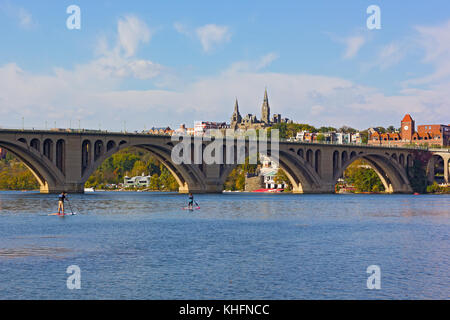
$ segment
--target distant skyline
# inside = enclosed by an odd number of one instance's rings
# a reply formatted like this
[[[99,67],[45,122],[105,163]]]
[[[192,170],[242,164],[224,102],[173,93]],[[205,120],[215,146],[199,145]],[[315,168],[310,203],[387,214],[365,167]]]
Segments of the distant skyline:
[[[408,3],[397,1],[278,1],[185,1],[46,1],[0,0],[0,127],[22,127],[22,117],[25,127],[44,128],[46,121],[48,127],[78,127],[79,121],[84,128],[114,130],[123,130],[125,120],[129,131],[165,126],[177,127],[183,123],[192,128],[194,121],[230,121],[236,97],[242,114],[251,113],[260,116],[264,92],[267,86],[271,111],[298,122],[314,125],[340,127],[345,125],[360,129],[376,126],[397,126],[407,112],[420,124],[450,124],[450,1],[433,0]],[[67,8],[72,4],[81,8],[81,30],[70,30],[66,28]],[[368,30],[366,8],[375,4],[381,8],[381,30]]]

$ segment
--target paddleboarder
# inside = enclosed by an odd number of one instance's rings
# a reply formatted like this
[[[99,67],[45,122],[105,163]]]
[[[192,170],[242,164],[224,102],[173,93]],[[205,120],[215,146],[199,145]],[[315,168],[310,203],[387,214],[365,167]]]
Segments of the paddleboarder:
[[[194,198],[192,193],[189,193],[189,200],[188,207],[191,211],[193,208]]]
[[[64,215],[64,202],[67,196],[67,193],[65,192],[63,192],[59,195],[58,200],[58,215],[59,213],[60,215],[62,210],[62,215]]]

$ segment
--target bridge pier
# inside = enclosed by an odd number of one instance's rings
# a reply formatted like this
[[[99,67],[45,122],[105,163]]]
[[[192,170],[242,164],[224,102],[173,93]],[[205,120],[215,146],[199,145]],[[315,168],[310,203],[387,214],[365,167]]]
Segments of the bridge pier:
[[[48,184],[42,185],[41,184],[40,191],[41,193],[48,194],[57,194],[62,192],[66,192],[70,194],[79,193],[84,193],[84,183],[70,183],[62,185],[49,186]]]

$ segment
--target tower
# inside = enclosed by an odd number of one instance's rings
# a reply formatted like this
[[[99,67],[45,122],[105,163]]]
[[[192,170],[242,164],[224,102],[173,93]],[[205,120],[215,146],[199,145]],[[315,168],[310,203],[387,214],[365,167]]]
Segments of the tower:
[[[404,140],[412,140],[412,135],[414,134],[415,130],[415,123],[414,121],[409,114],[406,114],[402,121],[401,122],[401,139]]]
[[[265,91],[263,104],[262,107],[261,121],[266,124],[270,124],[270,109],[268,100],[267,89]]]
[[[239,109],[238,102],[237,98],[236,98],[234,110],[231,120],[231,127],[234,129],[236,129],[238,124],[239,124],[242,122],[242,118],[239,112]]]

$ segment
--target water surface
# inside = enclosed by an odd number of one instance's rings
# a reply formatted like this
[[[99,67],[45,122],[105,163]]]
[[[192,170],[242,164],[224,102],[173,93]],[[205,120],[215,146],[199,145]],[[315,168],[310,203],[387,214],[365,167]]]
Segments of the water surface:
[[[202,209],[192,212],[180,209],[186,204],[186,195],[163,193],[96,192],[83,195],[70,195],[72,210],[79,213],[75,216],[59,217],[46,215],[55,212],[57,196],[27,192],[0,192],[0,299],[414,299],[450,299],[449,219],[450,195],[290,195],[231,193],[219,195],[197,195],[196,200]],[[377,264],[381,269],[381,290],[368,290],[366,268]],[[81,290],[68,290],[66,268],[77,264],[81,270]]]

